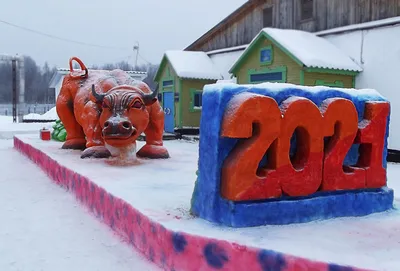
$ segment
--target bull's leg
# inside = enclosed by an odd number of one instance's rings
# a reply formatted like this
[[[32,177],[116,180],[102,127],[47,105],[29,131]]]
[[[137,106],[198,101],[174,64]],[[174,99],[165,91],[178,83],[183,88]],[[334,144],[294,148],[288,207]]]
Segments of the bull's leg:
[[[56,107],[57,113],[66,130],[67,134],[66,142],[62,146],[63,149],[77,149],[81,150],[85,149],[86,144],[85,135],[82,128],[76,120],[74,113],[73,99],[69,92],[69,90],[65,88],[62,88],[56,102]]]
[[[111,154],[106,148],[103,141],[101,128],[99,123],[99,119],[100,113],[97,108],[97,106],[92,102],[90,101],[85,105],[83,114],[81,118],[82,123],[86,136],[87,141],[86,146],[87,148],[81,153],[81,158],[107,158],[111,156]]]
[[[146,136],[146,144],[137,152],[137,156],[146,158],[157,159],[161,158],[165,159],[170,157],[167,149],[163,145],[164,116],[164,113],[158,102],[155,102],[151,107],[150,117],[150,121],[148,126],[144,132]]]

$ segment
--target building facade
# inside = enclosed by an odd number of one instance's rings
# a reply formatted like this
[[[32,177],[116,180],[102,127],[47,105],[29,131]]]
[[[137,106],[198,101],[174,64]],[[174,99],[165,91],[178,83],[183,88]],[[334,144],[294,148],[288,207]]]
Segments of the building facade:
[[[164,55],[154,80],[158,83],[160,93],[159,96],[165,115],[164,126],[164,131],[174,134],[175,128],[183,129],[184,128],[195,128],[199,127],[202,107],[202,93],[203,87],[207,84],[212,84],[223,78],[223,77],[207,54],[203,52],[171,51],[167,51]]]
[[[185,50],[192,51],[208,51],[250,44],[252,40],[263,28],[268,27],[287,29],[296,29],[311,32],[321,31],[344,26],[374,21],[393,17],[400,16],[400,0],[248,0],[248,1],[210,30],[188,46]]]

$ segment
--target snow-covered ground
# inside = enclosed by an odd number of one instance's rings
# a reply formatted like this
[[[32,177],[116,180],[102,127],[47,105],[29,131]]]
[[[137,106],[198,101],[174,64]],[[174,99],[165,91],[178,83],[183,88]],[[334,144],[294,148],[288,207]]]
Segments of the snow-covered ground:
[[[15,134],[28,134],[37,133],[39,134],[40,129],[44,128],[49,129],[51,129],[54,124],[55,123],[13,123],[12,118],[13,117],[7,116],[0,116],[0,140],[3,139],[12,139]]]
[[[190,215],[190,203],[196,177],[198,154],[198,143],[178,140],[164,142],[171,155],[171,159],[163,160],[141,160],[141,164],[134,167],[117,167],[109,165],[104,161],[95,159],[82,162],[79,151],[68,151],[60,149],[62,143],[53,141],[49,142],[42,141],[35,136],[27,135],[20,135],[21,139],[44,152],[59,163],[85,176],[115,196],[128,202],[142,213],[160,223],[165,227],[178,232],[182,231],[190,234],[231,241],[243,245],[268,249],[316,260],[354,266],[362,268],[377,270],[395,270],[400,264],[400,213],[397,209],[382,213],[374,214],[365,217],[351,218],[342,218],[299,224],[280,226],[266,226],[236,229],[218,226],[199,218],[195,218]],[[400,191],[400,165],[388,164],[388,186],[396,191]],[[396,209],[400,206],[400,195],[395,192],[395,203]],[[138,150],[145,143],[138,142]]]
[[[13,140],[0,140],[0,171],[3,175],[0,179],[0,271],[28,271],[61,271],[66,270],[105,271],[116,270],[120,271],[131,270],[146,271],[159,270],[155,265],[147,261],[132,248],[126,244],[107,227],[90,214],[77,202],[72,194],[68,193],[50,181],[46,175],[36,165],[13,149]],[[16,132],[38,131],[44,124],[12,124],[12,118],[2,117],[0,121],[0,138],[8,137]]]
[[[113,168],[98,160],[82,162],[77,151],[60,150],[60,142],[45,142],[38,140],[38,136],[23,135],[36,145],[41,146],[47,153],[61,163],[67,165],[73,165],[76,171],[85,175],[111,192],[131,203],[144,213],[171,229],[233,241],[241,244],[262,247],[314,259],[380,270],[396,270],[400,263],[398,256],[400,252],[400,212],[396,210],[361,218],[346,218],[315,222],[297,225],[260,227],[239,229],[221,228],[189,215],[190,199],[196,175],[198,143],[171,141],[164,142],[173,157],[167,161],[157,161],[159,170],[154,172],[154,165],[149,161],[135,169],[135,177],[152,170],[151,178],[132,178],[131,170],[124,168]],[[65,270],[59,267],[64,265],[66,270],[151,270],[155,268],[143,259],[86,211],[73,197],[47,179],[43,172],[27,159],[11,149],[11,140],[0,140],[0,157],[3,162],[0,166],[4,176],[0,182],[0,214],[4,221],[0,226],[0,270]],[[395,190],[395,206],[400,207],[400,165],[388,164],[388,186]],[[19,127],[19,131],[35,131],[33,124],[3,124],[6,131],[14,131],[9,126]],[[110,173],[118,171],[118,177],[110,181],[103,173],[104,167],[108,167]],[[168,189],[174,191],[174,197],[164,192]],[[140,195],[147,194],[145,201]],[[95,256],[98,263],[92,260]],[[17,170],[23,167],[23,172]]]

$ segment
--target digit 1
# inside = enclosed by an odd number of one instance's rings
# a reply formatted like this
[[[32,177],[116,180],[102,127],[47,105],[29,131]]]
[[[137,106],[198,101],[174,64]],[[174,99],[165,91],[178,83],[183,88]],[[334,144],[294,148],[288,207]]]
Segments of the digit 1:
[[[298,97],[293,97],[284,101],[281,106],[281,110],[283,114],[280,136],[271,149],[271,157],[268,157],[274,169],[265,170],[268,178],[279,178],[283,192],[290,196],[306,196],[314,193],[319,189],[322,178],[323,142],[323,129],[321,129],[323,123],[323,119],[318,107],[311,101],[307,99]],[[292,163],[289,155],[290,149],[290,140],[297,127],[297,150]]]
[[[353,103],[349,100],[341,98],[326,99],[320,107],[323,108],[324,126],[324,136],[332,136],[324,152],[323,180],[321,190],[326,191],[330,191],[365,188],[365,183],[366,177],[364,169],[352,167],[343,166],[343,162],[356,137],[358,128],[358,118],[357,111]]]
[[[221,193],[224,198],[234,201],[253,200],[280,197],[282,193],[278,179],[268,179],[264,176],[258,176],[257,171],[259,163],[265,154],[272,142],[279,136],[281,115],[278,105],[274,99],[259,95],[246,93],[236,95],[229,103],[223,118],[221,132],[222,137],[245,139],[240,141],[234,148],[224,162],[222,166],[221,187]]]
[[[390,109],[390,104],[387,102],[366,102],[365,105],[364,119],[360,124],[355,142],[361,144],[359,152],[360,156],[357,165],[358,166],[366,169],[366,188],[380,188],[386,185],[386,170],[383,166],[383,153],[385,145],[385,141],[387,121]]]

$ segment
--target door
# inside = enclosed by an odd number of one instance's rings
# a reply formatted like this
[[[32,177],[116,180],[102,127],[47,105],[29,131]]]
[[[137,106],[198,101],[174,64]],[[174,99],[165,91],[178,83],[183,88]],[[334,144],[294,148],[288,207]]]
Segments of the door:
[[[163,92],[163,103],[164,109],[163,107],[165,117],[164,124],[164,129],[165,131],[170,133],[174,133],[175,124],[174,117],[174,93],[172,92]]]

